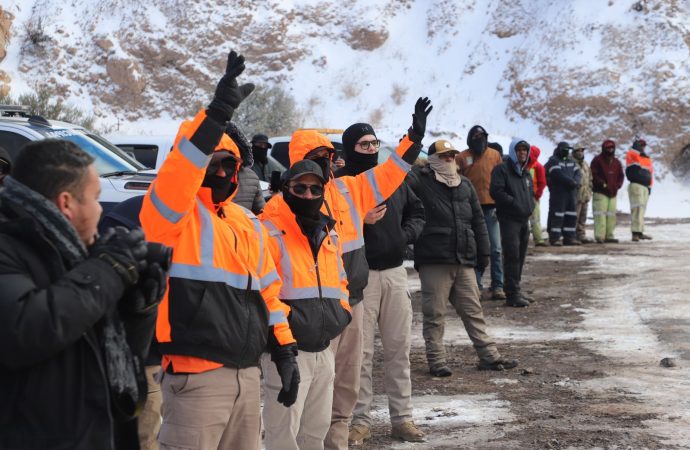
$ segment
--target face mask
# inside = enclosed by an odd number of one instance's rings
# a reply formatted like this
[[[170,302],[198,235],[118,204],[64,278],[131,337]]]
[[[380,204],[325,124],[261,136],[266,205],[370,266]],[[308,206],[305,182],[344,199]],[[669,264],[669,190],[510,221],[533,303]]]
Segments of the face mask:
[[[366,171],[374,167],[378,164],[378,152],[365,154],[353,151],[347,154],[347,165],[350,173],[358,174]]]
[[[259,162],[262,164],[267,164],[268,160],[267,157],[267,153],[268,149],[266,148],[262,148],[254,146],[252,146],[252,151],[254,159],[254,160]]]
[[[236,177],[236,160],[229,158],[217,163],[211,164],[208,168],[201,187],[209,187],[212,191],[212,199],[215,205],[228,199],[237,188]],[[218,164],[222,165],[226,175],[223,177],[215,175],[218,169]]]
[[[302,216],[310,218],[314,218],[318,217],[318,213],[322,206],[324,199],[323,195],[319,197],[310,199],[306,199],[298,197],[289,192],[288,188],[286,186],[283,191],[283,197],[292,212],[297,216]]]
[[[475,138],[470,141],[470,150],[475,154],[482,154],[487,147],[487,136],[484,135],[480,137]]]
[[[615,151],[615,148],[606,148],[604,149],[603,150],[604,154],[609,155],[614,155]]]
[[[567,148],[557,148],[555,154],[558,158],[562,159],[567,157],[569,152]]]
[[[324,178],[327,180],[331,178],[331,172],[330,165],[331,167],[331,162],[330,158],[326,157],[320,157],[312,160],[317,163],[321,168],[324,174]]]

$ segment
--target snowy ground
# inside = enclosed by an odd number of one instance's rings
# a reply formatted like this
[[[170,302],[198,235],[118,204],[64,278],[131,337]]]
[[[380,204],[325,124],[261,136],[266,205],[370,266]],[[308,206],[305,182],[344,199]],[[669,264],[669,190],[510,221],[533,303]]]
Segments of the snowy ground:
[[[685,292],[690,256],[690,224],[648,226],[647,232],[655,237],[653,241],[637,244],[630,242],[629,227],[619,226],[616,233],[622,244],[539,251],[530,256],[525,277],[538,303],[524,310],[497,307],[496,302],[486,302],[485,311],[490,329],[500,348],[519,349],[531,348],[540,349],[542,345],[577,347],[600,356],[595,364],[585,357],[567,356],[581,369],[587,368],[592,376],[583,377],[560,370],[555,381],[540,394],[526,394],[525,402],[554,402],[549,389],[566,389],[577,398],[596,399],[585,405],[585,416],[605,415],[619,432],[618,421],[639,420],[634,433],[622,448],[690,448],[690,309]],[[427,377],[414,375],[426,371],[426,366],[415,370],[413,358],[413,383],[425,383],[421,391],[414,385],[414,419],[429,434],[426,444],[387,443],[372,448],[484,448],[532,448],[523,438],[509,439],[521,429],[531,426],[520,397],[507,400],[505,391],[524,387],[526,378],[515,371],[498,374],[485,381],[490,387],[483,393],[463,392],[463,379],[468,378],[468,390],[477,390],[470,381],[471,372],[460,373],[457,395],[438,396]],[[458,317],[449,313],[446,331],[446,345],[467,348],[471,346]],[[549,424],[551,432],[567,427],[579,427],[571,422],[581,414],[558,408],[555,423]],[[413,329],[413,354],[424,354],[421,332],[421,314],[416,307]],[[388,426],[386,396],[377,395],[374,416],[378,425]],[[593,448],[568,443],[570,436],[547,446],[553,448]],[[660,359],[674,357],[678,367],[660,367]],[[419,290],[416,272],[410,272],[410,290]],[[570,290],[559,297],[558,282],[567,282]],[[539,287],[545,276],[552,276],[550,289]],[[522,368],[534,363],[529,355],[521,357]],[[542,271],[554,267],[552,274],[533,273],[530,268]],[[589,424],[582,428],[583,435],[594,433]],[[548,368],[534,366],[531,370],[548,372]],[[545,347],[541,352],[556,351]],[[567,268],[567,274],[557,268]]]

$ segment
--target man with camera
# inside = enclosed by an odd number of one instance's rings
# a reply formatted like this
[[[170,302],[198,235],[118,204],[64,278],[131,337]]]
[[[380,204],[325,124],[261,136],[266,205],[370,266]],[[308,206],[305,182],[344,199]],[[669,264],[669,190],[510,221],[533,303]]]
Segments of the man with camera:
[[[163,359],[162,396],[162,423],[159,435],[160,448],[210,449],[257,449],[260,445],[260,383],[259,358],[267,348],[280,376],[281,388],[278,401],[289,407],[295,400],[300,378],[296,359],[297,347],[286,319],[290,309],[278,299],[281,283],[268,248],[268,232],[251,212],[233,203],[241,157],[237,146],[224,131],[235,110],[254,88],[252,84],[238,85],[236,77],[244,71],[244,58],[233,51],[228,56],[226,71],[217,86],[212,102],[192,119],[181,124],[174,146],[144,198],[140,219],[148,239],[173,247],[173,257],[167,291],[159,309],[156,333]]]
[[[0,304],[0,448],[138,449],[136,416],[146,397],[146,385],[141,360],[145,355],[152,337],[155,308],[165,289],[165,274],[158,263],[147,262],[148,248],[141,231],[130,232],[122,228],[113,228],[96,240],[98,221],[102,210],[99,203],[100,183],[93,158],[69,141],[49,139],[27,144],[15,160],[12,176],[6,177],[0,195],[0,284],[3,290]]]

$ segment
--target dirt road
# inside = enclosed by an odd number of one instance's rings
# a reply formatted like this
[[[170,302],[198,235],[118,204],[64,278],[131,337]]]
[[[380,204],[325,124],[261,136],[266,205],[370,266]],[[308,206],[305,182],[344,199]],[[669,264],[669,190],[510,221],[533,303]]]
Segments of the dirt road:
[[[526,309],[509,308],[496,301],[483,302],[486,319],[503,355],[519,359],[519,368],[503,372],[480,372],[475,369],[477,357],[454,310],[447,313],[446,341],[454,374],[445,380],[428,376],[421,330],[421,310],[416,273],[411,270],[409,278],[414,310],[412,361],[414,419],[429,436],[425,444],[403,443],[389,439],[390,427],[379,350],[375,366],[375,414],[374,436],[363,448],[593,449],[690,448],[690,306],[687,293],[690,262],[690,223],[659,223],[646,231],[656,238],[651,242],[631,243],[627,226],[618,226],[619,244],[558,248],[530,248],[524,279],[525,290],[538,301]],[[669,356],[677,367],[662,367],[659,362]]]

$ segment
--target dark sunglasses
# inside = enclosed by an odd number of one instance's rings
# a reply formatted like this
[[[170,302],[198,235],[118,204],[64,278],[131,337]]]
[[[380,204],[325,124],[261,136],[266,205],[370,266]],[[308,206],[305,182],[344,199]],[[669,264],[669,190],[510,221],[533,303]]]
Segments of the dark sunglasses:
[[[226,158],[220,161],[211,163],[207,168],[207,172],[215,174],[221,166],[226,174],[230,175],[235,173],[237,169],[237,160],[231,156],[230,158]]]
[[[290,186],[293,192],[298,195],[304,195],[308,189],[313,196],[319,197],[323,195],[324,191],[324,187],[320,185],[308,185],[299,183],[301,184],[294,184]]]
[[[370,146],[372,146],[376,149],[380,148],[381,144],[379,140],[372,140],[370,141],[361,141],[357,142],[357,146],[358,145],[364,150],[369,150]]]

